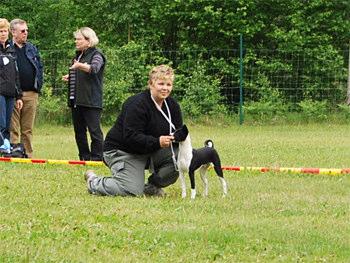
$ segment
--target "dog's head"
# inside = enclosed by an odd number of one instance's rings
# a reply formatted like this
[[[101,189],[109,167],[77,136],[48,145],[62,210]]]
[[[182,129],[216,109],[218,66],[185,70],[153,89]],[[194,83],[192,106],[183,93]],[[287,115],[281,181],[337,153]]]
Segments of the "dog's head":
[[[176,142],[180,142],[185,140],[188,135],[189,132],[187,127],[188,126],[184,125],[182,127],[178,129],[173,133],[175,143]]]

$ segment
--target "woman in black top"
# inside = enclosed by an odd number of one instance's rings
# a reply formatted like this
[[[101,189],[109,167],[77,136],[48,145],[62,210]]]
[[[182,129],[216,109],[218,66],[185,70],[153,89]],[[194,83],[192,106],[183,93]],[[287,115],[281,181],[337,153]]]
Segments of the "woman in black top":
[[[102,160],[103,142],[103,135],[100,123],[102,109],[103,79],[104,71],[106,60],[100,49],[95,48],[99,41],[94,31],[88,27],[82,27],[74,33],[76,48],[76,55],[73,60],[68,74],[63,76],[63,80],[68,82],[69,87],[68,98],[68,104],[72,111],[72,117],[75,135],[75,139],[78,147],[79,155],[80,160],[89,160],[98,161]],[[87,130],[89,131],[91,139],[91,145],[89,149],[87,135]]]
[[[148,85],[150,89],[130,97],[125,102],[115,124],[110,130],[107,135],[104,144],[104,160],[112,172],[112,177],[98,177],[91,171],[87,171],[85,175],[88,185],[88,189],[90,193],[102,195],[142,195],[143,193],[151,195],[164,195],[162,188],[174,183],[178,177],[178,170],[176,172],[175,161],[178,149],[178,145],[172,142],[174,138],[171,134],[183,125],[181,110],[179,104],[170,96],[173,86],[174,74],[172,68],[165,65],[161,65],[151,69]],[[148,183],[145,187],[145,175],[144,171],[148,166],[153,173],[148,179]]]
[[[0,155],[5,154],[9,154],[11,150],[10,141],[10,135],[9,130],[11,117],[13,110],[14,106],[20,110],[23,105],[22,99],[21,101],[22,93],[19,83],[19,76],[18,69],[16,63],[16,55],[15,50],[8,40],[9,32],[9,27],[10,25],[7,19],[0,18]]]

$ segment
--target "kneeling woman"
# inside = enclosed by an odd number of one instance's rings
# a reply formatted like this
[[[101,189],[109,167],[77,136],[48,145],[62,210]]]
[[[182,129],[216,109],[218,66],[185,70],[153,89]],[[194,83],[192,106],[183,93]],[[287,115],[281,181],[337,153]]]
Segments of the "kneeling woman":
[[[164,195],[163,188],[176,182],[179,174],[176,168],[175,159],[179,147],[172,142],[173,138],[172,133],[183,125],[181,110],[179,104],[170,95],[173,88],[174,74],[171,67],[164,65],[160,65],[151,70],[148,83],[149,89],[145,91],[128,98],[123,105],[122,110],[114,125],[108,133],[105,140],[104,147],[104,160],[110,169],[113,177],[99,177],[95,175],[93,171],[87,171],[85,175],[87,182],[89,192],[93,194],[114,196],[118,195],[125,196],[129,195],[136,196],[144,194],[149,195]],[[145,170],[149,163],[151,173],[153,174],[148,178],[148,182],[145,186]]]

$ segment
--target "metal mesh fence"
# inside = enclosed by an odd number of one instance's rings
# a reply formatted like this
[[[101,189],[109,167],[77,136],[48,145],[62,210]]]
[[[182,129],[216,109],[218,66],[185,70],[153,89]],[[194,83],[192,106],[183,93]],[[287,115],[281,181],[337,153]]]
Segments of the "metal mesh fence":
[[[258,50],[252,55],[247,55],[247,65],[245,68],[245,74],[246,92],[245,96],[246,100],[255,100],[259,98],[259,90],[263,87],[277,89],[285,101],[295,104],[305,99],[311,99],[317,101],[327,100],[332,105],[345,101],[346,95],[348,52],[336,53],[332,57],[328,57],[316,52],[300,52],[302,51],[289,52],[278,50]]]
[[[347,92],[348,63],[349,51],[335,52],[325,52],[314,50],[285,51],[281,50],[252,50],[246,49],[244,53],[243,67],[244,71],[243,78],[244,102],[251,102],[258,101],[271,95],[271,91],[276,91],[280,99],[287,103],[294,105],[306,99],[311,99],[317,101],[327,100],[330,105],[334,106],[345,101]],[[175,69],[179,80],[176,84],[176,95],[181,99],[185,99],[187,84],[195,72],[200,70],[204,81],[215,79],[219,82],[218,91],[221,97],[221,102],[234,111],[239,102],[239,67],[240,63],[239,56],[239,50],[204,50],[174,51],[149,51],[138,48],[131,49],[109,49],[105,50],[108,63],[106,69],[105,84],[118,91],[122,79],[127,88],[122,91],[130,94],[138,92],[146,86],[148,71],[151,66],[162,63],[170,63]],[[67,72],[73,53],[59,51],[41,50],[45,71],[45,85],[51,87],[54,94],[61,95],[66,92],[66,86],[61,80],[61,76]]]

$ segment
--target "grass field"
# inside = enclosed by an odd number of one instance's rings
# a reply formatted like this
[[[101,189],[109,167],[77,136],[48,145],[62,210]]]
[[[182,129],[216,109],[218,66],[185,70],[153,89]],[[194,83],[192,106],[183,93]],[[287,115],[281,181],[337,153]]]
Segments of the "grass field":
[[[87,167],[62,165],[0,163],[0,262],[214,262],[350,262],[350,175],[333,176],[279,173],[235,172],[225,171],[229,187],[229,195],[225,198],[221,197],[219,180],[210,171],[209,184],[209,198],[201,197],[202,186],[197,176],[198,194],[196,201],[182,200],[179,182],[165,189],[167,196],[163,198],[125,198],[97,197],[87,194],[83,174]],[[213,126],[190,125],[193,145],[198,148],[206,138],[212,138],[221,156],[223,165],[342,168],[350,168],[350,134],[348,126],[315,124],[302,126]],[[56,159],[76,159],[77,152],[71,127],[41,126],[35,129],[35,158]],[[96,167],[97,173],[109,176],[109,171],[104,167]]]

